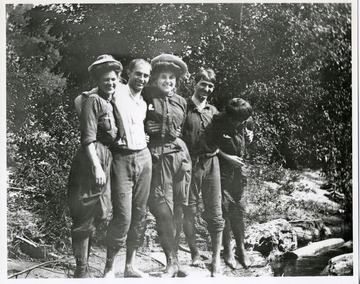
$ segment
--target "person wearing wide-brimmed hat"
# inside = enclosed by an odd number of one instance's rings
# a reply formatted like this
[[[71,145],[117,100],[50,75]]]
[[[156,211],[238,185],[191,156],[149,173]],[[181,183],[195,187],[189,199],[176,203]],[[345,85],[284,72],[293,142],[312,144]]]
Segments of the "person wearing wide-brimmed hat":
[[[92,236],[95,231],[98,224],[108,218],[111,210],[110,177],[110,171],[112,159],[112,155],[109,149],[111,144],[122,132],[120,119],[114,111],[113,105],[111,101],[117,85],[123,68],[121,63],[109,55],[101,55],[88,69],[89,73],[96,83],[98,88],[90,94],[83,96],[76,100],[75,104],[77,108],[80,120],[81,144],[73,160],[70,172],[68,186],[68,202],[73,223],[71,228],[73,253],[76,259],[76,268],[74,274],[74,278],[83,278],[87,277],[87,265],[90,249]]]
[[[155,216],[157,229],[161,244],[167,259],[167,264],[164,272],[160,277],[175,277],[179,272],[180,267],[177,259],[176,250],[175,237],[174,233],[179,227],[174,220],[174,214],[178,209],[187,204],[191,175],[191,160],[186,145],[179,136],[186,117],[187,104],[185,99],[176,93],[176,88],[179,84],[180,78],[187,74],[188,69],[184,61],[175,55],[167,54],[161,54],[151,60],[152,69],[151,78],[151,86],[144,90],[144,98],[148,104],[147,115],[146,130],[150,137],[149,146],[152,155],[153,163],[153,171],[149,201],[149,206],[151,213]]]

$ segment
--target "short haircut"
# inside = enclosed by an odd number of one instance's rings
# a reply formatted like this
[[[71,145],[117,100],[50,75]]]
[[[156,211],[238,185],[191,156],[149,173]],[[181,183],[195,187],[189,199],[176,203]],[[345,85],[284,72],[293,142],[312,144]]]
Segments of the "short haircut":
[[[248,102],[241,98],[232,98],[228,103],[225,108],[225,110],[228,116],[237,121],[242,121],[240,122],[247,120],[252,114],[252,108],[250,104]]]
[[[121,64],[114,62],[107,62],[93,66],[90,72],[91,77],[97,82],[104,73],[114,71],[118,77],[120,75],[123,69],[123,67]]]
[[[132,72],[137,64],[144,64],[149,66],[151,71],[151,64],[147,61],[143,59],[134,59],[129,63],[128,68],[128,69],[131,73]]]
[[[198,72],[196,73],[195,77],[195,81],[197,84],[200,80],[204,80],[215,84],[216,82],[216,76],[214,70],[209,68],[203,69],[205,68],[200,68]]]

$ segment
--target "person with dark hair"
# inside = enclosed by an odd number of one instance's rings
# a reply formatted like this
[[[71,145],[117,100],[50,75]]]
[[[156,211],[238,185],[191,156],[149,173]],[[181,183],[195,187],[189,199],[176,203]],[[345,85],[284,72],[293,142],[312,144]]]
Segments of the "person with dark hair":
[[[151,60],[152,71],[151,74],[151,85],[144,90],[144,98],[148,104],[146,123],[146,132],[150,135],[149,148],[152,154],[153,166],[153,170],[149,202],[149,208],[151,213],[155,216],[158,235],[167,260],[167,265],[161,277],[176,277],[180,269],[175,249],[175,237],[178,227],[174,218],[178,209],[187,204],[189,187],[191,176],[191,160],[186,145],[180,137],[181,130],[185,120],[186,114],[187,104],[185,99],[176,93],[176,88],[179,84],[179,79],[187,73],[187,66],[184,61],[175,55],[167,54],[161,54]]]
[[[226,106],[224,112],[214,116],[212,130],[215,143],[218,145],[220,162],[223,211],[223,215],[225,220],[225,227],[223,232],[224,260],[231,268],[236,269],[237,265],[235,257],[246,270],[250,265],[249,259],[246,257],[244,245],[244,231],[245,233],[244,223],[245,203],[243,199],[244,191],[247,185],[247,179],[248,171],[244,159],[246,143],[252,143],[253,137],[253,131],[247,128],[247,124],[252,124],[252,107],[248,102],[240,98],[233,98]],[[234,254],[231,244],[231,230],[236,242],[236,250]]]
[[[144,124],[146,116],[147,106],[141,94],[148,82],[150,77],[151,66],[148,62],[142,59],[135,59],[131,61],[127,70],[128,78],[128,85],[120,84],[119,85],[114,95],[114,102],[122,119],[125,134],[123,139],[119,139],[112,144],[111,149],[113,155],[113,159],[111,175],[111,185],[113,212],[113,217],[109,224],[105,241],[107,248],[107,255],[104,273],[104,278],[116,278],[113,267],[115,258],[121,247],[126,244],[126,256],[124,277],[130,277],[141,278],[148,277],[147,274],[135,268],[134,264],[136,255],[138,248],[142,245],[146,228],[146,222],[147,204],[149,195],[152,170],[152,162],[150,153],[147,147],[147,139],[144,128]]]
[[[219,160],[217,156],[218,148],[212,139],[211,132],[211,126],[213,118],[218,112],[217,108],[208,102],[208,98],[212,93],[215,87],[216,79],[215,72],[211,69],[206,69],[202,68],[195,74],[195,83],[194,94],[188,101],[188,107],[187,116],[183,130],[183,136],[189,150],[192,161],[192,175],[188,206],[184,208],[184,231],[191,253],[193,266],[205,268],[198,249],[196,245],[196,229],[195,224],[197,209],[201,200],[204,206],[204,211],[202,215],[207,224],[208,229],[211,237],[212,247],[212,266],[211,277],[217,277],[221,271],[220,262],[220,252],[222,240],[222,234],[224,227],[224,220],[222,214],[220,170]]]
[[[110,175],[110,171],[112,160],[112,155],[109,149],[110,146],[117,137],[122,134],[122,123],[115,114],[112,101],[119,78],[123,68],[121,63],[109,55],[102,55],[87,69],[97,85],[97,89],[88,96],[81,96],[76,101],[77,108],[80,120],[81,142],[81,146],[76,153],[71,167],[68,184],[68,200],[71,216],[73,223],[71,228],[73,253],[76,259],[76,268],[74,274],[74,278],[87,278],[87,266],[91,243],[92,236],[95,231],[98,224],[108,218],[111,210]],[[77,103],[81,101],[81,106]]]

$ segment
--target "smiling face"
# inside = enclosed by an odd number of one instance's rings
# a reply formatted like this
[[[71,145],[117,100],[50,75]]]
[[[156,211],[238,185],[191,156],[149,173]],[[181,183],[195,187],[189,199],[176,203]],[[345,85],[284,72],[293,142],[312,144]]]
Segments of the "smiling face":
[[[131,88],[136,92],[138,92],[142,91],[145,86],[148,82],[150,77],[151,66],[148,64],[144,64],[146,63],[138,62],[134,67],[132,71],[128,71],[129,81],[128,83]]]
[[[106,72],[101,75],[98,80],[98,86],[101,91],[106,94],[109,95],[113,94],[115,91],[116,86],[118,81],[118,76],[115,71],[108,71],[110,72]]]
[[[200,80],[195,86],[195,90],[194,94],[195,98],[199,100],[199,101],[203,101],[207,99],[208,97],[213,91],[215,87],[214,84],[208,81],[204,80]]]
[[[175,73],[172,71],[163,71],[159,73],[155,81],[155,85],[165,94],[168,94],[174,90],[176,86],[176,81],[177,81]]]

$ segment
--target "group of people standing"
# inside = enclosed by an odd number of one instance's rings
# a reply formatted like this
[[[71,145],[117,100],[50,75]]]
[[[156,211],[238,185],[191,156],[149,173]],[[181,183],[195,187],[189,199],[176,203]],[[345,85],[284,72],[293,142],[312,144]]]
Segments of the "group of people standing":
[[[171,54],[162,54],[152,59],[150,63],[142,59],[134,59],[127,68],[128,84],[121,83],[122,64],[109,55],[102,55],[87,69],[96,83],[95,88],[76,97],[75,106],[80,119],[81,145],[74,158],[69,177],[68,196],[72,225],[72,245],[76,263],[74,278],[87,278],[87,264],[93,235],[98,224],[107,219],[112,211],[112,215],[104,242],[108,249],[103,278],[114,278],[114,260],[120,249],[126,246],[126,259],[124,277],[142,278],[149,276],[135,267],[137,249],[142,245],[146,228],[147,208],[155,216],[157,233],[168,263],[160,277],[174,277],[182,271],[177,258],[181,230],[183,230],[191,252],[193,266],[206,268],[196,243],[196,218],[200,201],[204,206],[202,214],[211,237],[212,251],[211,276],[215,277],[221,273],[220,260],[220,251],[223,244],[223,257],[226,264],[235,270],[238,262],[245,268],[249,266],[244,247],[244,212],[243,195],[246,184],[246,166],[243,159],[246,144],[252,141],[251,121],[252,109],[248,102],[239,98],[232,99],[226,106],[225,111],[221,113],[207,101],[215,87],[216,77],[213,70],[201,68],[195,75],[195,84],[193,96],[187,100],[177,93],[180,79],[188,73],[187,64],[180,58]],[[236,242],[236,251],[231,245],[232,231]]]

